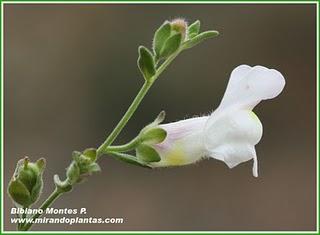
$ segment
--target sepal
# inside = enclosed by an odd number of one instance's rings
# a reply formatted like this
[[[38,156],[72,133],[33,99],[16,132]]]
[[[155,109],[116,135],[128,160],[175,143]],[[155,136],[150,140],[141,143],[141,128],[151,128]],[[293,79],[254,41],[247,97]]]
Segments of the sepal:
[[[30,162],[29,157],[25,157],[25,158],[18,161],[14,174],[8,185],[8,193],[15,204],[25,207],[29,207],[36,202],[42,193],[43,183],[42,175],[45,168],[45,159],[43,158],[39,159],[36,163]]]
[[[136,149],[137,158],[142,162],[147,162],[145,163],[154,162],[158,162],[161,160],[160,156],[156,150],[152,147],[148,145],[144,144],[140,144]]]
[[[147,164],[141,161],[135,156],[128,154],[116,152],[110,152],[111,156],[117,160],[118,160],[131,164],[142,167],[149,168],[150,168]]]
[[[194,36],[194,37],[191,38],[183,44],[183,47],[186,49],[192,48],[200,43],[205,40],[219,35],[219,32],[217,31],[206,31]]]

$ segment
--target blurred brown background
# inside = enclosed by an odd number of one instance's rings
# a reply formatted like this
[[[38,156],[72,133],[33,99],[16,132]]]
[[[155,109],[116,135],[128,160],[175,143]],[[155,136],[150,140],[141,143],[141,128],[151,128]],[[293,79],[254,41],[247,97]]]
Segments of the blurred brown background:
[[[316,5],[208,5],[156,5],[113,5],[109,4],[89,5],[42,5],[8,4],[4,6],[5,88],[5,188],[12,174],[18,159],[26,155],[35,160],[40,157],[46,157],[48,164],[45,174],[44,199],[54,188],[52,178],[56,172],[63,176],[72,151],[98,146],[117,123],[137,92],[143,81],[136,66],[137,48],[141,44],[150,47],[154,30],[165,20],[181,16],[192,22],[197,19],[201,20],[203,30],[214,29],[220,31],[221,35],[181,54],[156,83],[116,142],[123,143],[133,138],[143,126],[154,119],[160,110],[166,110],[168,122],[199,114],[205,114],[217,107],[223,95],[231,70],[238,65],[245,63],[251,65],[259,64],[278,69],[285,76],[287,84],[283,93],[276,99],[261,103],[255,110],[264,125],[264,135],[257,147],[260,177],[255,179],[251,174],[252,162],[247,162],[231,170],[223,163],[215,160],[206,160],[194,165],[169,169],[149,170],[121,163],[109,157],[101,159],[102,172],[91,177],[89,181],[77,187],[54,204],[56,208],[87,208],[89,217],[125,217],[125,224],[79,224],[73,225],[55,224],[35,225],[33,230],[314,230],[316,225],[316,204],[315,185],[316,165],[315,142],[316,56],[315,39]],[[11,202],[5,193],[5,230],[15,230],[15,225],[10,224],[10,214]]]

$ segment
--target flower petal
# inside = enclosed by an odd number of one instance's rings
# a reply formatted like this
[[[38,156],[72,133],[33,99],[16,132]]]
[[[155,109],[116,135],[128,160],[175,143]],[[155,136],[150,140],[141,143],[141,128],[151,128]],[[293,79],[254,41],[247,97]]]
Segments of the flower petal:
[[[212,149],[217,147],[226,143],[233,143],[244,142],[253,145],[257,144],[261,140],[263,130],[262,125],[259,119],[252,111],[246,110],[239,110],[235,112],[225,113],[222,116],[221,114],[212,120],[215,121],[210,120],[214,117],[214,113],[208,120],[205,127],[204,132],[204,138],[205,144],[208,149]]]
[[[228,112],[217,116],[213,120],[215,121],[210,121],[211,117],[209,119],[204,130],[204,141],[208,156],[223,161],[231,168],[232,168],[241,163],[254,158],[254,165],[253,174],[257,176],[257,160],[254,145],[260,141],[263,131],[261,122],[253,112],[248,110],[239,110],[235,112]]]
[[[257,66],[251,67],[247,65],[241,65],[234,69],[231,75],[226,91],[219,107],[219,109],[223,109],[236,106],[239,108],[252,109],[262,100],[270,99],[275,97],[280,94],[284,87],[285,83],[284,78],[281,73],[276,70],[267,68],[262,66]]]
[[[164,141],[160,143],[153,146],[157,151],[160,155],[162,161],[150,163],[150,167],[160,167],[173,166],[184,165],[194,163],[204,157],[205,149],[203,143],[203,130],[206,123],[209,117],[206,116],[193,118],[171,123],[158,125],[158,126],[166,131],[167,135]]]
[[[242,143],[237,143],[239,144],[225,144],[220,146],[216,148],[210,153],[213,158],[220,160],[225,162],[229,168],[232,168],[243,162],[245,162],[252,159],[254,160],[253,167],[253,174],[256,178],[258,176],[257,159],[255,149],[253,145],[246,144]]]

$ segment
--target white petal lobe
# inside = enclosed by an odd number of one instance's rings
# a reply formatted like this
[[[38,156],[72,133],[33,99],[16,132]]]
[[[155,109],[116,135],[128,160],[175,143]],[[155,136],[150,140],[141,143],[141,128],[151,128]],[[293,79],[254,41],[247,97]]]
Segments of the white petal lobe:
[[[251,110],[262,100],[271,99],[279,95],[285,86],[285,80],[281,73],[276,70],[267,68],[262,66],[257,66],[251,67],[247,65],[240,65],[232,71],[230,79],[228,83],[226,91],[220,105],[211,115],[206,123],[204,130],[204,141],[207,155],[211,157],[225,162],[231,168],[232,168],[243,162],[253,159],[253,176],[258,177],[258,163],[255,149],[255,145],[261,140],[263,130],[261,122]]]
[[[223,109],[236,106],[239,108],[243,108],[252,109],[262,100],[270,99],[275,97],[280,94],[284,87],[285,83],[284,78],[281,73],[276,70],[267,68],[262,66],[256,66],[252,67],[245,65],[241,65],[234,69],[232,73],[225,93],[219,108]]]

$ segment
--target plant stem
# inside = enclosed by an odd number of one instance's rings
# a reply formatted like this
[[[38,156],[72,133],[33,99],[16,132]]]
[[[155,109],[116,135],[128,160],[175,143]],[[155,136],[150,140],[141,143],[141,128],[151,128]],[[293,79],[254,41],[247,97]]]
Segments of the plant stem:
[[[44,211],[60,196],[64,193],[63,191],[57,188],[51,193],[51,194],[44,202],[39,209],[43,209],[41,210]],[[25,223],[20,229],[20,231],[28,231],[31,227],[34,224],[32,223]],[[34,214],[31,219],[34,221],[43,214],[39,213],[36,213],[38,214]]]
[[[139,92],[130,106],[126,112],[117,125],[111,133],[104,142],[98,149],[97,152],[97,156],[99,156],[103,154],[108,146],[113,143],[113,142],[122,130],[132,116],[135,111],[148,91],[152,85],[152,82],[150,82],[146,81],[143,85]]]
[[[149,81],[145,81],[143,85],[135,98],[124,115],[109,136],[106,139],[102,145],[98,148],[97,153],[97,157],[100,157],[103,153],[114,151],[121,152],[125,151],[132,150],[140,140],[137,137],[127,144],[118,146],[109,146],[111,145],[130,119],[149,90],[153,84],[160,75],[174,59],[183,49],[180,49],[172,55],[160,65],[155,74]],[[65,192],[60,189],[56,188],[48,198],[44,202],[39,209],[41,209],[44,211],[51,205],[52,205],[55,200]],[[33,223],[27,223],[20,226],[19,231],[28,231],[32,227]],[[39,213],[33,215],[31,219],[34,221],[43,214]]]
[[[140,140],[141,139],[137,137],[135,138],[128,143],[127,143],[123,145],[117,145],[109,146],[106,148],[104,153],[115,152],[125,152],[135,149],[138,144],[139,144]]]
[[[149,81],[145,81],[145,82],[137,95],[122,118],[114,129],[111,133],[106,139],[102,145],[98,148],[97,152],[97,156],[100,157],[107,149],[113,142],[120,133],[132,116],[145,96],[148,91],[151,87],[154,82],[167,67],[181,51],[183,49],[181,49],[172,55],[165,61],[161,65],[157,70],[155,74]]]
[[[21,218],[24,219],[26,218],[26,209],[29,207],[23,207],[23,211],[24,211]],[[19,228],[23,227],[26,222],[27,221],[25,221],[21,223],[18,228],[21,229]]]
[[[22,225],[22,224],[18,222],[17,226],[17,229],[20,230],[20,228]],[[15,217],[19,219],[18,221],[21,219],[19,218],[21,218],[19,214],[16,213],[15,215],[17,216]],[[17,208],[16,206],[15,208]]]

